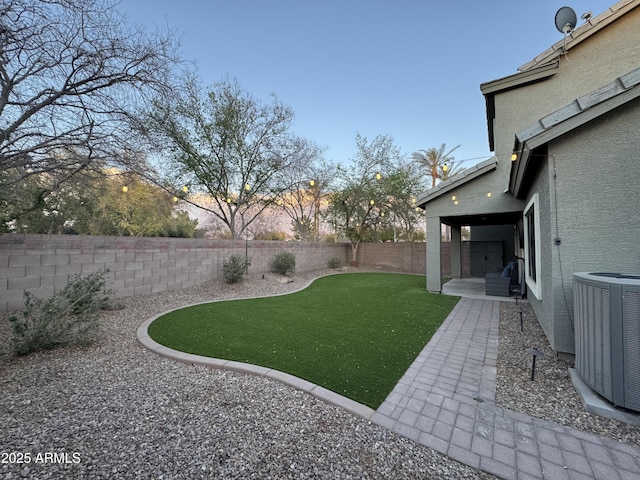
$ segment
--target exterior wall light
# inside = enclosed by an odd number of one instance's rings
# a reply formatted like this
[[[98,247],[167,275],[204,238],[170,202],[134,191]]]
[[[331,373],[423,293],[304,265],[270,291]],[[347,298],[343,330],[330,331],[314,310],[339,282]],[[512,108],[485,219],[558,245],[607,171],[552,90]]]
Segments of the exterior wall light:
[[[512,161],[516,161],[518,157],[516,153],[514,153],[516,152],[512,153],[511,158]]]

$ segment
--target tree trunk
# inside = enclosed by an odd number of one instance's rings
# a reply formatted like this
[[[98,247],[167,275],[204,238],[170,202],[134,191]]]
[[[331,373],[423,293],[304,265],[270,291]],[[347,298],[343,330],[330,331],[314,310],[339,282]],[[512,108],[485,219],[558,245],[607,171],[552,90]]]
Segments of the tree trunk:
[[[351,266],[357,267],[358,266],[357,257],[357,252],[358,246],[360,242],[359,241],[351,244],[352,248],[352,255]]]

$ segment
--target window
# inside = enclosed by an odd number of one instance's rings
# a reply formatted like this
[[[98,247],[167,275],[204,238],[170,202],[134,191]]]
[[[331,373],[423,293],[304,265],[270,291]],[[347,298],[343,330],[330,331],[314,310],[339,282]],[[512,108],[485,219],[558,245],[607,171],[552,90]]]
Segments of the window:
[[[541,299],[540,276],[540,263],[541,263],[540,250],[541,246],[540,235],[539,194],[535,193],[527,205],[523,213],[524,217],[525,263],[525,276],[527,287],[537,299]]]

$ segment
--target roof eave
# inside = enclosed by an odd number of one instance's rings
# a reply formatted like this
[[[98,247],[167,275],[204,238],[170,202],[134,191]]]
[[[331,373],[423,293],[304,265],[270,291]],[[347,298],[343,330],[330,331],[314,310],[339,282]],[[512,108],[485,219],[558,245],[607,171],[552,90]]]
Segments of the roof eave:
[[[478,177],[483,175],[496,169],[498,162],[495,156],[489,159],[469,168],[434,187],[430,189],[418,198],[416,203],[419,208],[426,208],[426,204],[455,189],[473,180]]]
[[[531,153],[536,149],[569,132],[635,99],[640,97],[640,67],[608,84],[594,91],[575,100],[566,106],[541,119],[529,127],[517,133],[515,137],[514,151],[517,155],[517,160],[512,163],[510,175],[509,190],[516,198],[520,198],[522,188],[531,157]]]
[[[485,96],[491,94],[499,93],[505,91],[514,89],[544,80],[556,74],[559,67],[559,61],[555,60],[543,65],[538,65],[537,68],[504,77],[491,81],[482,83],[480,86],[481,91]]]
[[[481,91],[485,97],[489,149],[493,152],[495,148],[494,128],[493,121],[495,117],[495,94],[529,85],[535,83],[543,81],[555,75],[559,67],[559,60],[526,72],[519,73],[481,84],[480,87]]]
[[[640,5],[640,0],[621,0],[609,8],[604,12],[590,19],[585,23],[571,32],[567,37],[560,40],[532,60],[517,68],[521,73],[535,68],[541,64],[545,64],[557,58],[593,35],[618,19],[627,13]]]

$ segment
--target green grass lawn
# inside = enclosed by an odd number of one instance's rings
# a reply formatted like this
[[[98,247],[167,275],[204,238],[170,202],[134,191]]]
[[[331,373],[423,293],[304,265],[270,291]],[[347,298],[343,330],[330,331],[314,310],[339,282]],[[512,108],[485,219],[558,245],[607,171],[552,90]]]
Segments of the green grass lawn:
[[[458,297],[429,294],[425,289],[425,277],[415,275],[380,273],[352,273],[319,278],[303,291],[283,296],[216,302],[179,309],[156,319],[148,329],[150,337],[160,344],[185,352],[211,357],[245,362],[280,370],[307,380],[374,408],[380,405],[457,302]]]

